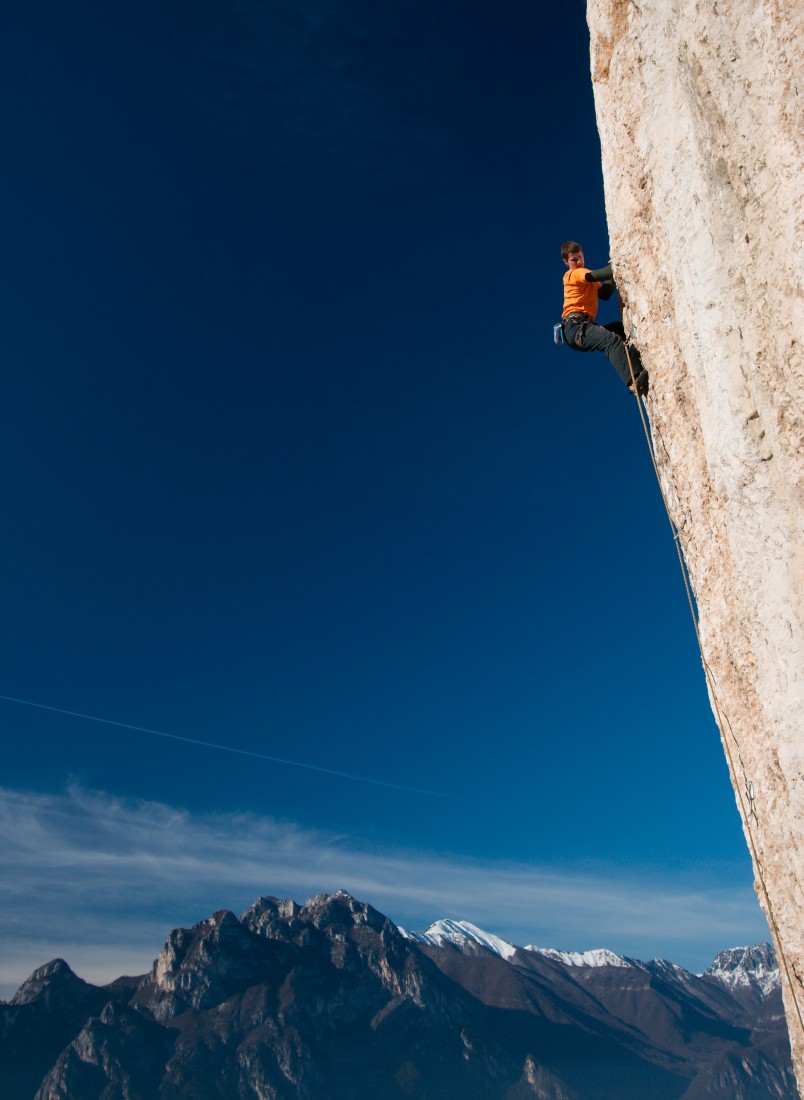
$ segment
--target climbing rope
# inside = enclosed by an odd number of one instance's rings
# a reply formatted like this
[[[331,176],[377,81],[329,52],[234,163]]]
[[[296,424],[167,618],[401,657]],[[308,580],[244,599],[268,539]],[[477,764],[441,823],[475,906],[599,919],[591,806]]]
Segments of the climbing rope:
[[[753,782],[748,779],[737,740],[728,717],[723,712],[717,693],[713,674],[705,658],[691,583],[681,547],[681,532],[674,520],[663,488],[653,443],[642,401],[637,393],[635,373],[626,337],[625,347],[634,394],[636,398],[649,453],[673,536],[699,651],[722,739],[732,774],[736,777],[740,774],[736,767],[726,731],[730,734],[737,748],[745,791],[741,790],[739,783],[735,784],[757,876],[766,905],[769,921],[772,927],[781,957],[782,965],[801,1028],[804,1032],[804,1018],[790,966],[782,948],[782,941],[767,888],[756,842],[753,833],[751,821],[752,817],[758,824],[758,817],[754,803],[756,798]]]

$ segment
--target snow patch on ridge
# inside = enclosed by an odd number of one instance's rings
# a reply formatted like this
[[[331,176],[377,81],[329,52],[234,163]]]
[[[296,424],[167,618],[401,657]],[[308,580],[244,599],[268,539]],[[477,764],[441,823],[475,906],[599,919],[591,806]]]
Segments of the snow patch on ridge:
[[[524,950],[547,957],[573,967],[601,967],[605,966],[630,967],[635,964],[631,961],[607,949],[597,949],[580,952],[565,952],[550,948],[542,948],[532,945],[527,945]]]
[[[445,919],[434,922],[424,933],[413,932],[400,928],[400,932],[407,938],[416,942],[440,946],[447,942],[463,950],[470,943],[476,944],[507,960],[516,953],[517,947],[502,939],[480,929],[468,922]]]

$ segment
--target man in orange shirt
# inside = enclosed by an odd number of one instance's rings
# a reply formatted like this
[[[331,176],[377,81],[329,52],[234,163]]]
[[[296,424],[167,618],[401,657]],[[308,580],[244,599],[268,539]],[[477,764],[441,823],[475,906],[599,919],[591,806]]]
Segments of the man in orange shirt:
[[[575,350],[587,351],[600,350],[605,354],[627,386],[632,389],[632,377],[625,345],[625,335],[622,323],[617,321],[602,326],[595,323],[599,297],[606,301],[615,289],[610,265],[594,271],[586,268],[581,245],[574,241],[565,241],[561,249],[562,259],[569,270],[564,274],[564,300],[562,323],[566,343]],[[647,394],[649,385],[648,373],[643,366],[635,348],[629,348],[638,395]]]

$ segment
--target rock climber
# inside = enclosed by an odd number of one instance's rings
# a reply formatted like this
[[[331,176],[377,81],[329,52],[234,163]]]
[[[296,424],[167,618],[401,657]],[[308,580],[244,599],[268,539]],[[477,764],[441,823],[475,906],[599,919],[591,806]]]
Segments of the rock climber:
[[[605,354],[625,384],[633,390],[632,377],[627,354],[624,328],[620,320],[599,326],[595,320],[598,309],[598,299],[608,300],[616,288],[610,263],[601,269],[591,270],[586,267],[582,247],[577,241],[565,241],[561,247],[561,256],[568,269],[563,278],[564,298],[562,325],[565,342],[575,350],[588,351],[599,350]],[[649,376],[642,364],[637,350],[629,345],[637,395],[646,395],[649,387]]]

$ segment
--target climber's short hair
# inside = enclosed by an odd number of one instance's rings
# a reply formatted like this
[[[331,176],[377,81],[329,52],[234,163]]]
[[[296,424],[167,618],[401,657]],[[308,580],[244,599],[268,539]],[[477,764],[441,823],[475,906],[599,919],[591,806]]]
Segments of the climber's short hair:
[[[570,253],[581,252],[583,251],[582,247],[578,242],[569,240],[563,243],[561,247],[561,254],[562,260],[566,260]]]

